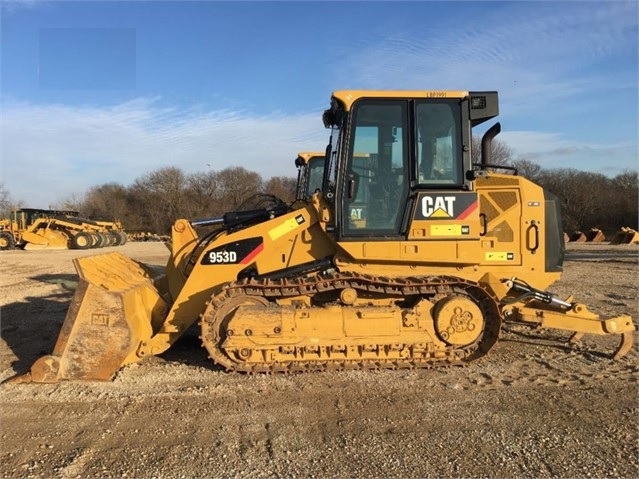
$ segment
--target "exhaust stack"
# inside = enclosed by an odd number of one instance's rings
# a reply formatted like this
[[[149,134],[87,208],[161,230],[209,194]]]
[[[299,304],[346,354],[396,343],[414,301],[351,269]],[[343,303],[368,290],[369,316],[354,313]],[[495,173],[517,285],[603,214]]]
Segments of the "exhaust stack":
[[[481,169],[485,169],[486,166],[490,164],[490,162],[492,155],[492,142],[493,138],[499,134],[501,130],[501,126],[499,122],[498,122],[486,131],[482,138],[481,143]]]

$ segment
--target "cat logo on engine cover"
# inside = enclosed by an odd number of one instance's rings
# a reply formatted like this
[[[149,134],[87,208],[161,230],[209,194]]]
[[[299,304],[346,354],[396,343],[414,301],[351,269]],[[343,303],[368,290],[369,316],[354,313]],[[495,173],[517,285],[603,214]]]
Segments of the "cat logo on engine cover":
[[[415,211],[414,219],[419,220],[463,219],[469,217],[478,207],[477,193],[454,193],[442,192],[440,193],[420,193],[418,197],[417,204]]]

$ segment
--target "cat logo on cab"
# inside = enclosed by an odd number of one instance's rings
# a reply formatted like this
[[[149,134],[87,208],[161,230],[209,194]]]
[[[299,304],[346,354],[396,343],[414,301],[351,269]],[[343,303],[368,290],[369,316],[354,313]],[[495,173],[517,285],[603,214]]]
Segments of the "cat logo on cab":
[[[477,193],[442,193],[438,194],[428,193],[420,193],[418,199],[414,217],[415,219],[420,220],[465,219],[478,209]]]
[[[454,211],[454,203],[456,199],[454,196],[423,196],[421,202],[422,214],[427,218],[435,216],[436,217],[453,217]]]

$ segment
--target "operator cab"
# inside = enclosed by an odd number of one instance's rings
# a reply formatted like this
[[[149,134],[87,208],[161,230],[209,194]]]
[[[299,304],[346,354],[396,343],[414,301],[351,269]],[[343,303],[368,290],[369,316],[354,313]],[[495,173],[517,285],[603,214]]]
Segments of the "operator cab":
[[[323,190],[327,199],[334,202],[337,234],[341,238],[368,236],[374,238],[405,237],[412,209],[420,192],[448,190],[461,192],[471,190],[471,181],[467,177],[467,171],[472,170],[471,157],[471,127],[498,115],[497,92],[421,91],[402,92],[338,91],[333,94],[331,108],[324,113],[324,124],[332,130],[327,152],[329,161],[325,169]],[[338,133],[334,147],[332,141],[333,132]]]
[[[325,160],[324,152],[300,152],[295,161],[295,165],[298,169],[296,200],[305,200],[312,196],[317,190],[321,190],[322,184]]]

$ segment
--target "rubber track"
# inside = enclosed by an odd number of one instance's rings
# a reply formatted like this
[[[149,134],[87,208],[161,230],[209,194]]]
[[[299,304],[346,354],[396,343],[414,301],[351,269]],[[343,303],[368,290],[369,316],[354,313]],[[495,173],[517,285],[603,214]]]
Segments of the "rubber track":
[[[311,277],[273,280],[269,279],[247,279],[229,284],[211,298],[201,319],[203,345],[209,351],[211,360],[229,370],[248,373],[300,372],[363,369],[404,369],[461,366],[485,356],[497,341],[501,324],[497,298],[478,283],[460,278],[447,276],[415,277],[381,277],[348,272],[340,273],[320,273]],[[242,363],[231,359],[216,345],[220,341],[219,328],[223,317],[218,317],[218,313],[227,301],[241,295],[265,298],[269,300],[297,296],[312,296],[318,293],[343,289],[347,288],[395,297],[420,295],[428,297],[444,297],[452,293],[469,295],[476,300],[485,318],[485,332],[475,343],[461,348],[449,347],[446,351],[447,358],[412,358],[404,360],[386,359],[296,361],[272,363]]]

